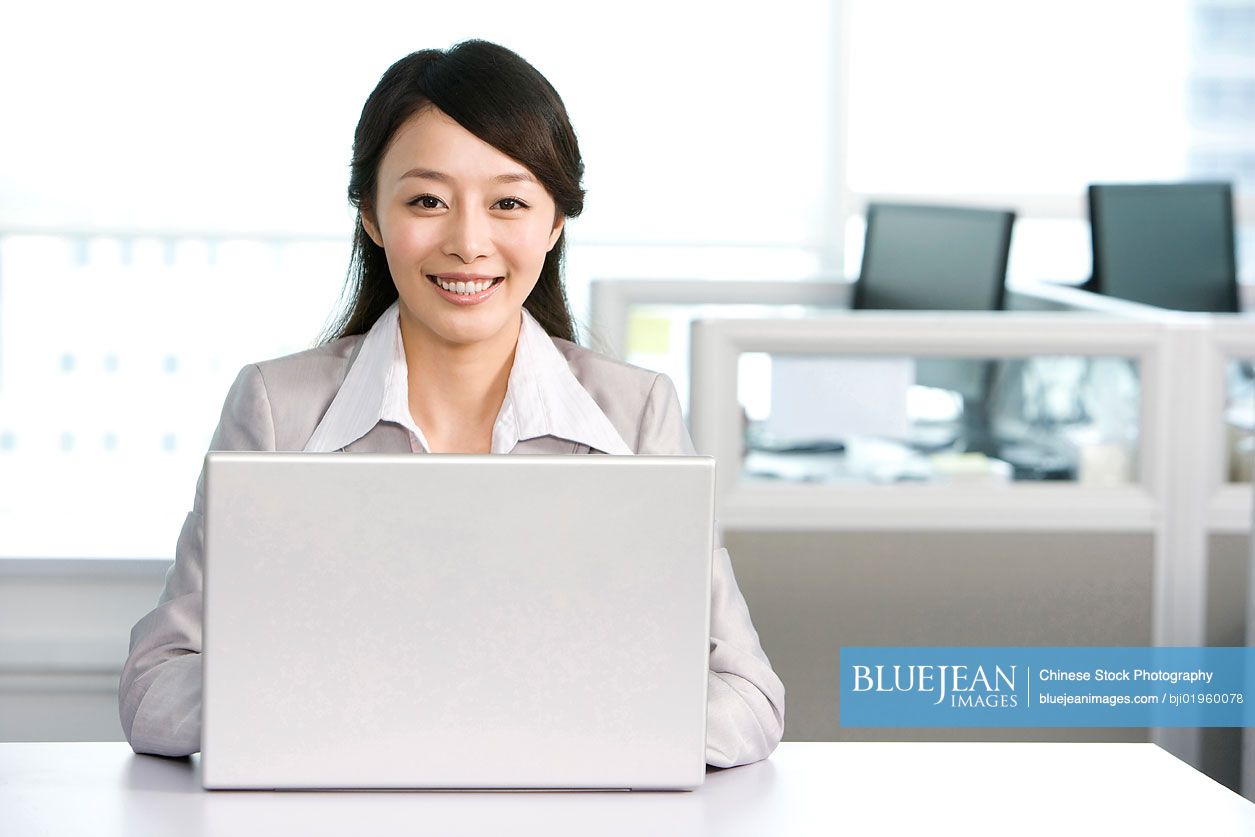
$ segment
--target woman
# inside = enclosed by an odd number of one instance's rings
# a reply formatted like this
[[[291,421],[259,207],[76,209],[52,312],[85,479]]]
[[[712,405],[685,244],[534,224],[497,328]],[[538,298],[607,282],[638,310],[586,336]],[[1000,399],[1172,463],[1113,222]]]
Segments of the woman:
[[[582,211],[582,159],[562,101],[542,75],[512,51],[483,41],[467,41],[447,51],[421,50],[392,65],[368,99],[356,129],[349,196],[358,213],[348,287],[351,303],[325,340],[312,350],[244,367],[229,392],[210,449],[398,452],[692,454],[674,387],[665,376],[615,361],[577,346],[560,274],[564,221]],[[136,624],[119,688],[123,730],[135,751],[181,756],[200,750],[203,471],[158,606]],[[782,734],[784,689],[762,650],[725,549],[716,548],[712,586],[707,762],[720,768],[763,759],[774,749]]]

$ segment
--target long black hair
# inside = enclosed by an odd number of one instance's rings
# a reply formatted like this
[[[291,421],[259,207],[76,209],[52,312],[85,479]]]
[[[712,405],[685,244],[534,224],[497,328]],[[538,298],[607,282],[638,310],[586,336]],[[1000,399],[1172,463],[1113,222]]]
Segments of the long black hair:
[[[391,65],[365,103],[355,131],[348,198],[358,211],[347,278],[342,298],[347,300],[318,341],[320,345],[343,337],[365,333],[398,296],[383,249],[368,236],[362,223],[362,212],[374,213],[378,168],[395,133],[410,117],[429,105],[438,108],[472,134],[522,164],[533,173],[554,199],[557,212],[569,218],[581,214],[585,194],[581,184],[584,169],[576,138],[563,103],[555,89],[532,65],[506,47],[482,40],[466,40],[447,50],[430,49],[414,52]],[[575,342],[574,328],[561,274],[565,245],[565,228],[544,260],[537,283],[523,305],[551,336]]]

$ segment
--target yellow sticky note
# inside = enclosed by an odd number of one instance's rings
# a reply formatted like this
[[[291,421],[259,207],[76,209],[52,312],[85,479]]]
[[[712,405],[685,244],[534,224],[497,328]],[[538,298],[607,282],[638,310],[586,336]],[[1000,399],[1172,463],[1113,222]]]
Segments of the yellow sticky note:
[[[665,354],[669,352],[671,324],[670,318],[634,312],[629,315],[627,334],[627,353],[632,354]]]

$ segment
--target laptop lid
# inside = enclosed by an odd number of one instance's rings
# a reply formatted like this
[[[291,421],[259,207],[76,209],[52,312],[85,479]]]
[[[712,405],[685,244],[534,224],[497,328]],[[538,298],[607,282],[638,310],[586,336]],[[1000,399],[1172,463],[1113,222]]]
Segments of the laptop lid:
[[[703,782],[715,461],[709,457],[507,456],[236,452],[210,452],[206,461],[202,778],[206,788],[693,788]]]

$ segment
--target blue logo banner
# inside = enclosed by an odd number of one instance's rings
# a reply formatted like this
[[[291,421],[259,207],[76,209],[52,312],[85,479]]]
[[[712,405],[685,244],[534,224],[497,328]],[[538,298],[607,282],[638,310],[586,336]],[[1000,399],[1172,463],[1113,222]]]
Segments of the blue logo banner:
[[[850,727],[1255,727],[1255,648],[1241,647],[850,647],[840,649],[840,726]]]

